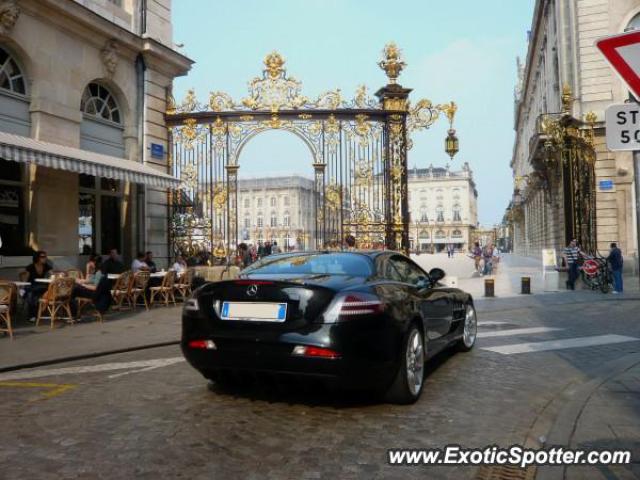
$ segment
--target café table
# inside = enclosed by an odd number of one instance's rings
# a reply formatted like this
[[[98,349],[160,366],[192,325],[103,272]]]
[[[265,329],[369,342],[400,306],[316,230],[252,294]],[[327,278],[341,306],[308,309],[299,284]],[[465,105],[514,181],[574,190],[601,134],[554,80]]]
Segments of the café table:
[[[120,276],[120,274],[108,274],[107,277],[110,280],[115,280],[119,278]]]
[[[39,278],[35,279],[35,282],[44,283],[52,283],[53,278]]]
[[[151,272],[150,277],[155,278],[161,278],[165,276],[166,276],[167,272],[163,271],[158,272],[152,273]]]

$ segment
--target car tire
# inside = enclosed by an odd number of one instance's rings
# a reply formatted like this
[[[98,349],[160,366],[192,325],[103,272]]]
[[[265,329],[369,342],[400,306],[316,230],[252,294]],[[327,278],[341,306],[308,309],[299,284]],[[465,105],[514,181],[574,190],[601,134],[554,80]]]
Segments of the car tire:
[[[412,323],[403,341],[398,371],[391,385],[387,391],[385,396],[385,400],[391,403],[400,404],[411,404],[417,401],[422,391],[424,380],[425,347],[423,334],[416,323]]]
[[[466,304],[465,315],[463,327],[463,335],[457,343],[457,349],[462,352],[467,352],[473,349],[477,338],[477,315],[474,306],[471,304]]]

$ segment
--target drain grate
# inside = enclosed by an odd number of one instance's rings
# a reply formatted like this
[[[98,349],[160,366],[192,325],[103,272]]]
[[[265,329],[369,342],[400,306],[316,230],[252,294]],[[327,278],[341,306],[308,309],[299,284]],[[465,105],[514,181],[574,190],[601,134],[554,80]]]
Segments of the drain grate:
[[[530,466],[526,468],[521,468],[513,466],[482,466],[479,470],[474,480],[534,480],[536,470],[535,466]]]

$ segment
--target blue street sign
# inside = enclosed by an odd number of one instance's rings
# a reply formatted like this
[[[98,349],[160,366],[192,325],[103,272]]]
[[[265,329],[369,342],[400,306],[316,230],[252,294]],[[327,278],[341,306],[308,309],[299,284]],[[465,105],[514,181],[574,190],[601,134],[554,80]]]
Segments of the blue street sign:
[[[613,190],[614,184],[613,180],[600,180],[599,183],[599,189],[602,190]]]
[[[151,143],[151,156],[155,158],[164,158],[164,146],[161,144]]]

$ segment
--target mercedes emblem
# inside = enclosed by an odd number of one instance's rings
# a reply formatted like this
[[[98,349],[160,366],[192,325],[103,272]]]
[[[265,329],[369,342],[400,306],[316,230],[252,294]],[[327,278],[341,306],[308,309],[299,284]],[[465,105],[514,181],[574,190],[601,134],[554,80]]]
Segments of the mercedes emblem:
[[[247,295],[253,297],[257,295],[258,287],[256,284],[253,284],[249,286],[246,292]]]

